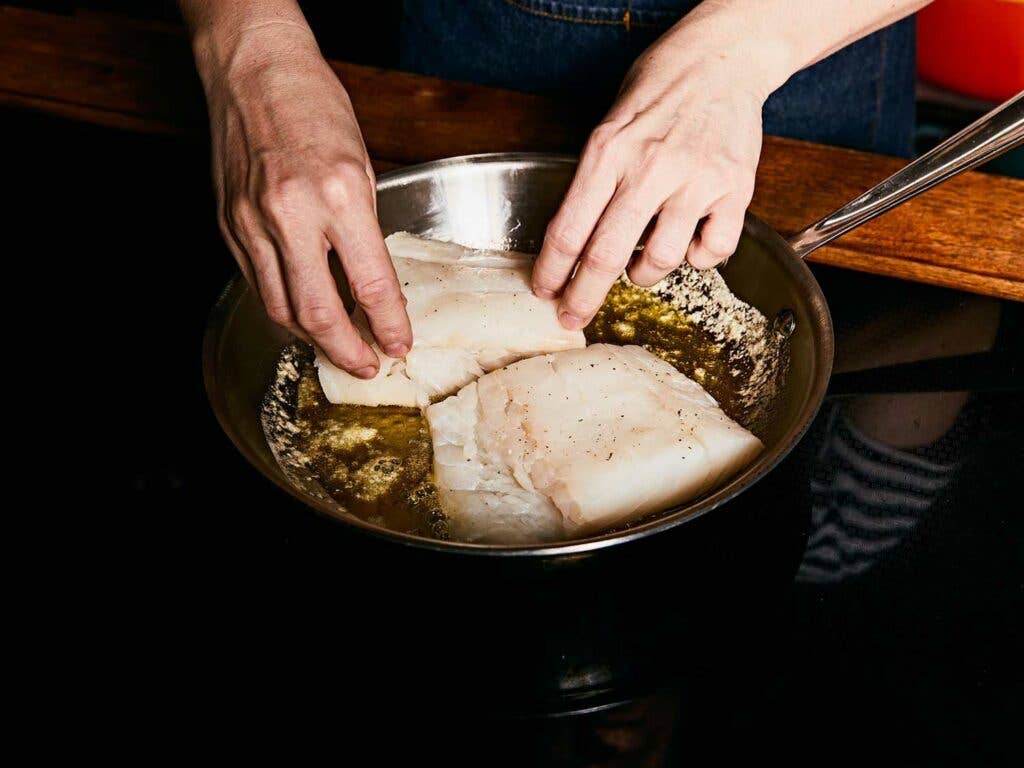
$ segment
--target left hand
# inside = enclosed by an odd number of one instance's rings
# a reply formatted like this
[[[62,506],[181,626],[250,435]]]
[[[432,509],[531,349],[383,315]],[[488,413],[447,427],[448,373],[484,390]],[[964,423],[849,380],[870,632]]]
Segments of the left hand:
[[[686,259],[696,268],[711,268],[728,258],[735,250],[753,190],[762,137],[761,108],[771,88],[758,85],[750,59],[713,49],[693,37],[669,33],[643,54],[627,75],[619,96],[604,121],[591,134],[563,203],[550,223],[532,276],[535,294],[548,299],[562,293],[558,315],[565,328],[578,329],[588,324],[627,265],[629,278],[638,285],[652,286]],[[641,254],[630,263],[634,249],[649,223],[657,217]]]

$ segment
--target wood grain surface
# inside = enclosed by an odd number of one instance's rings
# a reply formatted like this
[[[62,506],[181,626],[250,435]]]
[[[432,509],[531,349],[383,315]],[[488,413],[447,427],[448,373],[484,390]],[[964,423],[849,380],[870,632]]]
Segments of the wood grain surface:
[[[85,13],[55,15],[0,5],[0,103],[126,130],[180,135],[198,143],[206,140],[206,121],[201,88],[193,69],[187,39],[180,28]],[[970,172],[952,180],[815,252],[809,259],[831,265],[1024,301],[1024,181]],[[375,167],[381,170],[452,155],[498,151],[577,152],[597,116],[542,97],[340,62],[331,62],[352,96]],[[900,168],[902,160],[766,135],[752,211],[782,233],[790,234],[833,210]]]

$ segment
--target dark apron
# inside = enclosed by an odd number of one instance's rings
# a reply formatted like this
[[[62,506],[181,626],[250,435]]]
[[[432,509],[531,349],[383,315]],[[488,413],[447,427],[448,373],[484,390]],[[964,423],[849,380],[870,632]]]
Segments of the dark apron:
[[[593,0],[580,4],[538,0],[404,0],[401,65],[408,71],[555,96],[568,95],[603,109],[612,101],[624,74],[641,52],[697,3],[692,0]],[[907,19],[869,36],[792,77],[765,105],[763,117],[767,133],[896,155],[910,155],[914,122],[914,20]]]

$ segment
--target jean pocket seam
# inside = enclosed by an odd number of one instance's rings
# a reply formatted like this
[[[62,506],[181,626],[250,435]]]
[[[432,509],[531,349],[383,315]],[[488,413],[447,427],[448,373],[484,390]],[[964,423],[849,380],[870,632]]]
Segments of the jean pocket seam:
[[[663,24],[651,22],[633,20],[628,6],[622,17],[618,19],[600,19],[556,13],[515,0],[503,0],[506,4],[520,11],[543,18],[575,24],[624,27],[628,32],[632,27],[643,28],[667,28],[671,26],[671,22]]]

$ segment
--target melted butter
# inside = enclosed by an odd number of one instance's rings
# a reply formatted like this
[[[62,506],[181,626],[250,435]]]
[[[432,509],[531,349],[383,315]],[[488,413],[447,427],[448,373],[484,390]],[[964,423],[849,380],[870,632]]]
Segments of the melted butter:
[[[348,511],[375,524],[394,530],[447,539],[447,524],[438,502],[436,489],[431,479],[432,451],[428,426],[418,409],[393,406],[374,407],[330,404],[324,396],[312,362],[307,360],[301,367],[296,414],[296,447],[308,458],[310,469],[325,490]]]
[[[392,406],[374,407],[330,404],[324,396],[311,360],[306,359],[301,366],[296,414],[296,447],[308,458],[311,471],[326,491],[347,511],[387,529],[447,539],[447,520],[441,511],[432,477],[432,448],[426,420],[417,409]],[[617,282],[592,324],[584,332],[589,343],[639,344],[703,386],[732,418],[740,420],[738,391],[744,370],[730,369],[720,343],[665,302],[637,288]]]
[[[719,404],[728,416],[742,423],[744,419],[739,392],[743,380],[749,375],[750,365],[731,368],[722,343],[717,342],[703,329],[667,303],[648,292],[620,282],[614,285],[594,320],[584,331],[588,343],[637,344],[674,366],[678,370],[701,385]]]

